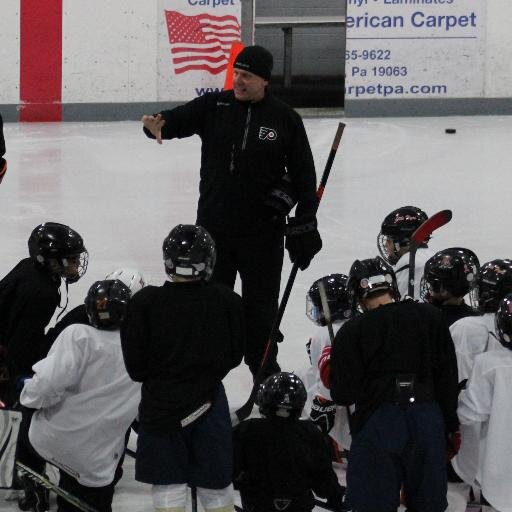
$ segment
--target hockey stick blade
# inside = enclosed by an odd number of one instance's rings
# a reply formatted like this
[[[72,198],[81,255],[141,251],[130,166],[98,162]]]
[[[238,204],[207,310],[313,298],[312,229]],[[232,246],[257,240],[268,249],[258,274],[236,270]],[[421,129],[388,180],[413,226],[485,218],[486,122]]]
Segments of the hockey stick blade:
[[[452,211],[447,209],[438,212],[433,215],[420,225],[412,235],[411,239],[418,247],[429,236],[436,230],[449,222],[452,218]]]
[[[452,210],[442,210],[433,215],[421,224],[412,235],[411,238],[409,253],[409,265],[408,288],[408,295],[412,298],[414,298],[415,281],[415,260],[417,248],[436,230],[449,222],[452,217]]]
[[[299,268],[297,263],[294,263],[279,305],[276,317],[267,341],[263,357],[258,371],[255,377],[249,398],[244,405],[234,412],[240,422],[248,418],[252,411],[260,384],[263,382],[265,374],[265,367],[272,347],[275,343],[275,335],[279,329],[280,324],[290,295],[293,284]],[[317,204],[316,209],[317,211],[332,167],[332,165],[346,124],[339,122],[334,139],[317,191]]]
[[[67,491],[58,486],[42,475],[36,472],[29,467],[19,462],[16,462],[16,466],[20,473],[38,483],[43,487],[53,492],[78,509],[83,512],[98,512],[97,510]]]

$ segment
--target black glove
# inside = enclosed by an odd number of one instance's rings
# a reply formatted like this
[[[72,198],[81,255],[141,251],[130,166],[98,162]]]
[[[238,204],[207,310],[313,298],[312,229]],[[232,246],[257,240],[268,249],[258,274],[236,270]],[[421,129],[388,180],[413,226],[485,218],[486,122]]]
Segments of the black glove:
[[[315,396],[312,402],[310,416],[311,420],[316,424],[325,436],[332,428],[335,421],[336,409],[336,405],[334,402],[319,396]]]
[[[314,256],[319,252],[322,247],[322,241],[319,233],[317,229],[317,221],[315,215],[311,214],[300,217],[289,218],[286,230],[286,249],[288,250],[291,261],[298,264],[301,270],[305,270],[309,265]]]
[[[297,195],[294,187],[288,175],[285,175],[268,193],[265,199],[264,204],[269,207],[274,213],[284,217],[289,214],[297,202]]]
[[[7,170],[7,164],[6,160],[2,157],[0,157],[0,183],[1,183],[5,174]]]

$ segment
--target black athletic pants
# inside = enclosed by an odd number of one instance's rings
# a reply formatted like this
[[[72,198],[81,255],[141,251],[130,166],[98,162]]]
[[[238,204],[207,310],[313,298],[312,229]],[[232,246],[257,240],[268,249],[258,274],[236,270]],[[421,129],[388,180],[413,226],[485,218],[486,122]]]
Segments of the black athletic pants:
[[[242,287],[241,293],[247,322],[247,344],[245,356],[245,361],[254,375],[258,370],[271,329],[277,313],[284,248],[284,239],[281,226],[262,234],[245,237],[231,237],[212,233],[216,245],[217,257],[212,280],[226,284],[229,288],[234,288],[237,272],[239,273]],[[280,371],[276,361],[277,347],[271,355],[267,368],[269,374]]]

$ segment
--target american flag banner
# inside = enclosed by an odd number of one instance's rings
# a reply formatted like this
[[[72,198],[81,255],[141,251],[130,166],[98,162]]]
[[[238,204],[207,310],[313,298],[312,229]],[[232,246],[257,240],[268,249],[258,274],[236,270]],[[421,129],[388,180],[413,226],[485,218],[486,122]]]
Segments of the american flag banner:
[[[165,12],[172,58],[175,74],[181,74],[190,71],[205,71],[211,74],[216,75],[226,70],[229,58],[229,54],[232,43],[241,40],[241,28],[237,17],[233,15],[216,16],[205,13],[194,15],[185,15],[177,11],[167,10]]]

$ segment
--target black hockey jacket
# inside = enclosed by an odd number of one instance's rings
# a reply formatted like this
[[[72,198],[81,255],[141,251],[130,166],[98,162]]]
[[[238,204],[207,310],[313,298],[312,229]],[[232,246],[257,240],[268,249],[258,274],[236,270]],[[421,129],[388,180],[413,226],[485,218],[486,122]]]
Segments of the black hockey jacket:
[[[343,405],[355,404],[355,412],[352,416],[351,430],[353,435],[359,430],[374,410],[384,401],[397,401],[397,378],[414,375],[414,394],[416,402],[435,401],[439,403],[445,420],[447,431],[452,432],[458,429],[457,407],[458,389],[458,375],[454,345],[444,315],[432,305],[407,300],[402,302],[387,304],[366,312],[346,322],[336,334],[331,352],[331,395],[336,403]]]
[[[0,344],[7,348],[7,359],[11,383],[12,387],[19,376],[32,375],[32,365],[45,356],[45,329],[60,302],[60,296],[59,292],[60,280],[48,272],[36,268],[31,258],[26,258],[18,263],[0,282]]]
[[[125,364],[129,375],[135,381],[142,382],[142,397],[139,412],[140,423],[147,431],[163,432],[179,427],[179,422],[208,401],[213,399],[221,381],[231,369],[240,364],[245,348],[245,321],[240,297],[224,285],[203,281],[192,283],[176,283],[166,282],[162,287],[148,286],[140,291],[130,300],[125,320],[121,328],[121,340]]]
[[[264,200],[271,188],[277,184],[286,171],[293,182],[298,198],[296,216],[316,212],[316,178],[312,153],[301,118],[292,108],[268,94],[261,101],[254,103],[236,101],[232,90],[218,93],[208,93],[174,109],[161,112],[166,123],[162,131],[163,139],[182,138],[197,134],[202,140],[199,198],[197,217],[197,222],[213,234],[227,234],[233,236],[258,233],[266,230],[271,219],[270,211],[264,206]]]
[[[255,512],[268,512],[282,510],[287,501],[292,501],[285,510],[306,511],[313,509],[313,496],[311,491],[318,495],[341,505],[343,491],[333,470],[329,451],[323,436],[312,421],[271,417],[245,420],[234,428],[234,484],[240,491],[244,510],[251,510]]]

